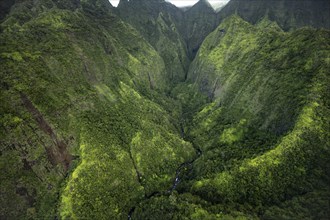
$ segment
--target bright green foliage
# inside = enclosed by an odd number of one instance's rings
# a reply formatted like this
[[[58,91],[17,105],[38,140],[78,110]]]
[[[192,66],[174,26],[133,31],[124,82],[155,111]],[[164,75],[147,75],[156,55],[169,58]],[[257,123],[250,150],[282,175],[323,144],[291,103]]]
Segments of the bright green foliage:
[[[329,31],[304,28],[291,32],[283,32],[277,24],[264,17],[253,26],[237,16],[228,17],[206,38],[186,75],[189,62],[182,19],[184,13],[162,0],[144,1],[122,1],[118,11],[112,8],[107,0],[37,1],[27,0],[15,4],[0,26],[0,104],[0,158],[1,180],[0,219],[126,219],[129,213],[133,219],[226,219],[329,219],[330,150],[329,71],[330,60]],[[206,25],[204,35],[212,28],[214,18],[204,18],[197,25]],[[197,48],[202,38],[194,30],[189,42]],[[125,19],[131,26],[115,15],[114,12],[131,12]],[[141,6],[135,15],[132,5]],[[141,12],[152,12],[151,17]]]
[[[127,85],[121,83],[119,100],[109,105],[97,104],[96,109],[85,113],[82,122],[85,126],[81,132],[80,140],[81,162],[72,175],[63,193],[62,200],[61,214],[63,218],[69,217],[78,219],[85,218],[123,218],[133,206],[147,194],[148,195],[154,192],[166,190],[170,187],[174,177],[173,174],[179,165],[193,156],[194,152],[191,146],[178,138],[175,130],[170,124],[165,112],[158,105],[145,99]],[[134,112],[127,108],[128,106],[134,107]],[[159,133],[163,134],[162,138]]]
[[[328,166],[329,162],[329,120],[330,120],[328,87],[329,78],[328,74],[330,46],[327,41],[330,35],[328,31],[304,28],[291,33],[285,33],[271,29],[264,23],[254,27],[237,17],[233,16],[224,21],[204,42],[190,70],[190,80],[196,82],[201,91],[209,95],[214,101],[208,105],[195,116],[190,135],[195,144],[203,150],[203,155],[195,162],[194,177],[201,180],[191,181],[191,191],[209,201],[227,204],[238,203],[243,211],[264,212],[264,206],[278,204],[292,196],[304,194],[324,187],[329,180]],[[323,212],[322,217],[328,215]]]
[[[158,126],[159,133],[154,133],[154,131],[150,131],[143,133],[139,132],[132,140],[131,147],[132,156],[141,176],[143,186],[145,186],[146,194],[149,195],[158,190],[164,191],[170,188],[168,183],[173,181],[172,171],[176,169],[180,164],[186,162],[188,157],[190,160],[195,153],[187,142],[180,140],[177,136],[168,134],[167,133],[162,126]],[[179,161],[173,161],[174,158]],[[157,130],[154,127],[153,130]]]
[[[189,220],[191,219],[196,220],[216,220],[220,219],[229,220],[237,219],[241,220],[254,219],[258,219],[253,215],[245,214],[239,211],[231,212],[230,214],[223,212],[223,207],[216,205],[212,204],[193,195],[189,193],[184,193],[180,194],[176,193],[172,193],[169,197],[162,196],[153,198],[142,203],[139,208],[136,209],[131,219],[169,219],[182,220],[180,219]]]
[[[62,218],[126,218],[130,208],[143,199],[145,194],[170,188],[177,168],[180,164],[194,156],[194,151],[190,144],[180,139],[172,119],[163,107],[148,99],[154,95],[160,98],[164,96],[157,92],[167,88],[164,63],[158,54],[136,31],[105,9],[99,12],[97,7],[92,11],[81,8],[74,12],[55,8],[45,9],[45,13],[28,9],[27,7],[41,7],[30,2],[17,4],[10,17],[2,23],[1,44],[1,168],[1,214],[12,219],[22,219],[27,218],[50,219],[57,215]],[[63,183],[65,177],[69,167],[69,178]],[[29,19],[21,19],[24,11]],[[139,134],[144,138],[140,141],[136,138]],[[149,152],[154,161],[148,161]],[[136,175],[140,171],[142,180]]]
[[[238,120],[243,117],[252,121],[254,125],[271,130],[278,134],[283,134],[291,127],[297,114],[295,110],[304,104],[304,98],[308,92],[307,88],[312,78],[320,68],[325,68],[325,62],[319,57],[327,57],[328,49],[323,41],[330,35],[325,31],[316,31],[307,28],[296,31],[290,34],[276,31],[270,28],[261,28],[250,25],[235,15],[222,23],[213,33],[208,36],[190,69],[189,79],[198,83],[200,90],[206,94],[225,109],[227,119]]]

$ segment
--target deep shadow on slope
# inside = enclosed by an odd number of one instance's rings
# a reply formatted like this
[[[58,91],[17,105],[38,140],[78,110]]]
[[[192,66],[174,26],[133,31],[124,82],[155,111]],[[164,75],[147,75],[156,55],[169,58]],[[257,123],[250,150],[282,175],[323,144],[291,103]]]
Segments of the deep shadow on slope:
[[[275,206],[306,193],[312,196],[314,188],[323,189],[328,176],[329,153],[328,146],[329,97],[326,92],[329,79],[327,74],[328,60],[316,58],[326,57],[329,50],[327,42],[329,32],[303,29],[293,33],[282,33],[277,26],[266,22],[266,26],[254,27],[236,17],[229,19],[207,38],[200,50],[188,76],[189,81],[176,87],[171,94],[176,100],[163,94],[170,86],[167,77],[174,80],[176,76],[165,71],[164,61],[139,33],[110,12],[112,8],[103,1],[83,1],[82,7],[60,10],[53,5],[49,11],[33,12],[28,23],[19,17],[20,11],[1,26],[5,33],[1,37],[1,65],[7,68],[2,69],[1,96],[1,126],[1,157],[5,158],[4,169],[5,178],[1,201],[5,217],[16,218],[52,218],[58,215],[62,218],[111,219],[125,219],[133,206],[137,206],[133,216],[138,219],[226,218],[243,217],[251,219],[261,215],[272,216]],[[70,153],[79,157],[63,187],[59,185],[63,180],[63,166],[52,167],[43,148],[54,142],[51,127],[68,140]],[[179,32],[172,32],[173,24],[170,15],[157,14],[152,27],[163,28],[159,33],[168,33],[164,40],[160,35],[161,42],[171,42]],[[183,136],[203,150],[203,155],[187,167],[181,166],[196,157],[192,145],[179,136]],[[30,114],[24,106],[19,92],[24,92],[29,98]],[[151,196],[158,191],[163,192],[171,188],[169,195]],[[301,51],[315,55],[309,60],[304,54],[299,61]],[[60,188],[61,193],[59,210],[55,210],[57,206]],[[183,173],[182,181],[178,184],[175,179]],[[180,73],[178,82],[185,78]],[[301,39],[307,47],[301,45]]]
[[[245,20],[254,24],[258,23],[266,16],[272,21],[277,22],[280,27],[285,31],[292,30],[302,27],[307,26],[318,28],[325,28],[330,29],[329,10],[330,12],[330,2],[326,0],[231,0],[218,14],[218,20],[220,21],[231,15],[237,14]]]

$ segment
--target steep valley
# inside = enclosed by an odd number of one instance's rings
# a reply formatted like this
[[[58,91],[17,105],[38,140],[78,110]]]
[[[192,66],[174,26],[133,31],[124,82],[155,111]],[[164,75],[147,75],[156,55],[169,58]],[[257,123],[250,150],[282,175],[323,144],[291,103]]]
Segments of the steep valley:
[[[0,112],[1,182],[0,219],[229,219],[328,219],[330,212],[330,122],[330,75],[330,42],[329,17],[322,9],[329,9],[330,2],[305,0],[304,5],[284,0],[275,7],[270,6],[274,1],[254,1],[249,5],[240,0],[232,0],[220,12],[215,12],[206,0],[201,0],[194,6],[184,11],[163,0],[121,0],[116,9],[106,0],[46,0],[42,1],[26,0],[3,3],[0,28],[1,100]]]

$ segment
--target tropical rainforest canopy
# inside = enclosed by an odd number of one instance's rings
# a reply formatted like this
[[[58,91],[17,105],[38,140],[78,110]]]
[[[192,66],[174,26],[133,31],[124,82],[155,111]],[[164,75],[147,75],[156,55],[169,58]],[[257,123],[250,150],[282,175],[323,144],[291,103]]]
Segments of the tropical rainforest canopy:
[[[1,176],[0,219],[160,219],[195,220],[270,219],[325,220],[330,218],[330,17],[330,2],[326,0],[231,0],[223,9],[215,11],[206,0],[201,0],[192,7],[181,9],[163,0],[121,0],[116,9],[106,0],[2,0],[0,4],[0,161]]]

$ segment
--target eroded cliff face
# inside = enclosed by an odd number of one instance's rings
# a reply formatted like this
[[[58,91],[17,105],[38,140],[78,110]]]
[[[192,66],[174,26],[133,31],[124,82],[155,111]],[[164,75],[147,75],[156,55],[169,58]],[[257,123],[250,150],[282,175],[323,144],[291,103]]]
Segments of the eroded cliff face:
[[[120,17],[125,21],[129,23],[138,30],[145,39],[151,44],[164,60],[167,72],[168,80],[173,84],[184,81],[189,64],[189,60],[187,54],[187,49],[186,44],[180,32],[183,25],[181,22],[183,19],[183,12],[170,3],[163,1],[149,1],[145,0],[139,1],[134,0],[132,1],[121,1],[118,6],[117,11]]]
[[[124,20],[131,24],[140,31],[143,36],[159,51],[166,62],[175,64],[173,69],[168,68],[170,75],[181,75],[175,78],[181,80],[183,75],[182,71],[187,70],[187,57],[192,62],[201,44],[204,40],[220,23],[225,18],[231,15],[236,14],[240,16],[245,20],[254,24],[259,22],[266,17],[270,20],[276,22],[284,31],[293,30],[305,26],[309,26],[319,28],[330,28],[329,18],[330,3],[325,0],[318,0],[314,1],[310,0],[297,1],[285,0],[278,1],[266,0],[232,0],[220,10],[215,11],[207,0],[199,0],[195,5],[184,10],[179,9],[165,1],[132,1],[122,0],[119,5],[119,13]],[[163,17],[166,24],[161,26],[166,28],[166,33],[155,27],[159,24],[155,21],[159,16]],[[174,43],[178,48],[171,47],[167,50],[163,46],[170,42]],[[175,57],[169,55],[174,50],[179,55]],[[168,28],[172,26],[176,28]]]
[[[1,22],[0,47],[0,89],[1,201],[1,219],[186,219],[279,219],[283,217],[328,219],[330,146],[329,141],[329,75],[330,31],[306,27],[285,33],[282,28],[289,29],[311,24],[319,27],[326,23],[318,21],[321,4],[304,3],[299,6],[300,11],[309,11],[304,19],[288,21],[296,15],[298,4],[281,1],[281,9],[269,9],[266,17],[264,8],[271,2],[262,0],[249,5],[233,0],[218,16],[204,0],[185,12],[162,0],[139,0],[122,1],[116,10],[106,0],[38,1],[17,1]],[[249,23],[237,15],[230,16],[234,7]]]
[[[330,8],[330,3],[326,0],[300,0],[302,1],[290,0],[231,0],[218,14],[219,20],[234,14],[241,16],[245,20],[255,24],[261,20],[266,16],[272,21],[277,22],[280,27],[286,31],[306,26],[309,26],[319,28],[330,28],[329,14]]]
[[[186,11],[184,11],[165,1],[149,1],[145,0],[139,1],[134,1],[121,0],[116,11],[122,19],[130,24],[137,29],[158,52],[164,60],[169,79],[172,85],[185,81],[190,62],[192,61],[205,37],[217,27],[217,17],[216,13],[210,4],[206,1],[202,0]]]
[[[217,25],[216,14],[214,10],[208,1],[202,0],[187,10],[184,14],[184,22],[183,20],[184,25],[183,34],[188,47],[188,56],[192,59],[194,58],[201,44],[209,33],[211,33],[215,29]]]

